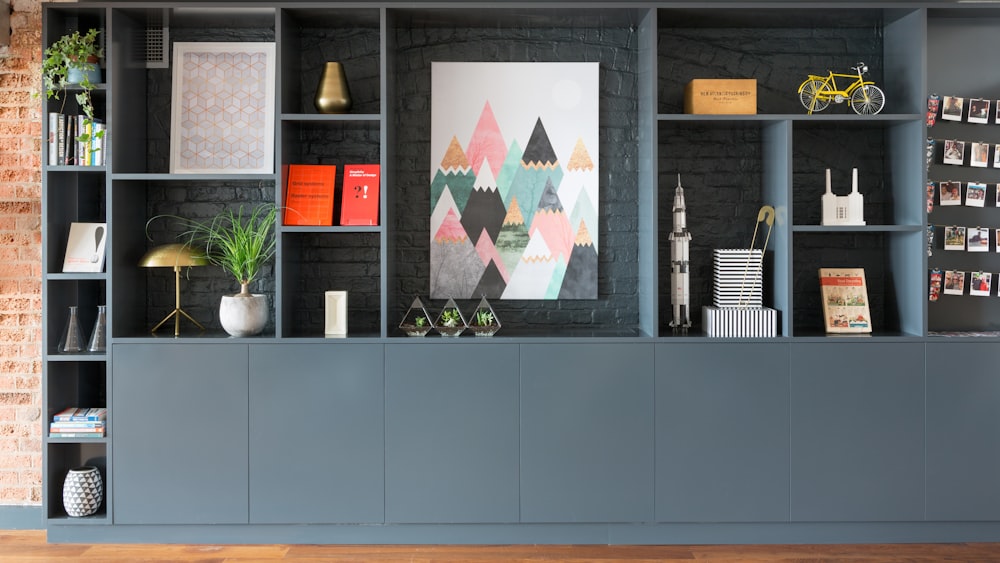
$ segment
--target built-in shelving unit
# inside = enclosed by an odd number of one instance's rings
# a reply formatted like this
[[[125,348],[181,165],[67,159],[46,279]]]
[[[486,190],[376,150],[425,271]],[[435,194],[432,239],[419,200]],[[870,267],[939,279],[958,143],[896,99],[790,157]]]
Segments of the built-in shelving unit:
[[[593,542],[758,541],[766,528],[768,541],[963,540],[991,535],[956,521],[998,521],[1000,506],[963,508],[974,487],[1000,495],[1000,460],[994,458],[1000,442],[991,408],[975,408],[982,447],[954,446],[954,438],[971,427],[952,420],[967,396],[1000,407],[995,378],[947,379],[937,372],[955,343],[927,335],[936,330],[985,330],[1000,327],[998,299],[927,304],[927,266],[952,264],[956,257],[926,254],[926,224],[953,221],[960,210],[998,229],[990,208],[925,209],[925,182],[953,169],[925,162],[925,138],[969,135],[1000,143],[1000,126],[924,123],[927,92],[1000,99],[1000,93],[970,56],[1000,30],[1000,9],[918,3],[635,3],[307,2],[93,2],[45,4],[43,42],[75,29],[102,28],[108,52],[95,102],[110,131],[105,167],[43,166],[44,419],[73,404],[109,407],[108,436],[99,440],[44,439],[45,518],[50,540],[320,541]],[[504,328],[493,338],[407,338],[396,326],[415,296],[428,293],[430,69],[432,61],[596,61],[601,66],[599,297],[592,301],[493,301]],[[227,338],[216,321],[219,295],[236,290],[215,268],[190,268],[181,278],[184,309],[209,328],[203,333],[186,327],[178,339],[149,332],[173,306],[173,271],[137,266],[148,248],[174,241],[180,228],[158,215],[210,216],[223,207],[283,202],[286,164],[381,164],[379,226],[277,227],[278,257],[253,290],[271,296],[272,320],[259,338]],[[137,60],[136,38],[163,24],[169,41],[276,42],[275,170],[261,174],[169,174],[171,69]],[[717,340],[701,334],[700,309],[711,302],[712,249],[748,247],[765,204],[777,210],[765,263],[765,303],[779,311],[779,338]],[[828,337],[823,332],[817,268],[865,267],[875,331],[872,336]],[[844,103],[808,116],[795,91],[809,73],[845,72],[862,60],[888,100],[878,116],[856,116]],[[691,242],[691,331],[672,331],[669,234],[678,173],[685,189]],[[694,78],[756,78],[757,115],[684,115],[683,87]],[[61,264],[69,223],[96,220],[109,223],[106,273],[63,274]],[[98,463],[107,482],[104,508],[92,518],[68,518],[61,504],[62,477],[70,466]],[[85,330],[101,304],[108,306],[109,351],[101,356],[54,354],[67,307],[78,305]],[[837,191],[846,191],[856,167],[865,204],[865,226],[821,227],[821,196],[828,167]],[[314,90],[325,61],[343,63],[354,103],[350,113],[324,116],[313,109]],[[348,337],[323,338],[325,290],[349,291]],[[963,374],[988,369],[996,339],[964,339],[959,356]],[[163,400],[185,415],[168,423],[148,415]],[[986,466],[967,486],[956,482],[960,467]],[[1000,271],[999,253],[962,257]],[[1000,171],[975,169],[996,184]]]

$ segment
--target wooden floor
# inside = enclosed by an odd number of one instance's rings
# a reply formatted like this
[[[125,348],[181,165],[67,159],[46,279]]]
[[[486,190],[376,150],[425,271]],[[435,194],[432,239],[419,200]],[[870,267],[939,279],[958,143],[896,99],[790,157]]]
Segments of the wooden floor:
[[[312,545],[231,545],[47,544],[44,531],[0,531],[0,562],[34,563],[49,562],[149,563],[154,562],[244,563],[258,562],[295,561],[315,563],[328,561],[387,562],[462,562],[467,563],[509,561],[538,562],[554,561],[584,563],[619,561],[661,563],[697,561],[739,563],[775,562],[898,563],[1000,563],[1000,543],[962,544],[802,545],[744,546],[338,546]]]

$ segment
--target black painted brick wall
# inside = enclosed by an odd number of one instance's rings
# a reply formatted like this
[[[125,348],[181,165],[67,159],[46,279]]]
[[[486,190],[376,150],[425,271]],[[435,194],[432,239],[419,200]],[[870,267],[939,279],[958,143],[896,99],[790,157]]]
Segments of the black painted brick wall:
[[[638,325],[637,150],[637,36],[632,27],[406,28],[389,29],[390,149],[386,186],[391,204],[389,272],[380,272],[377,235],[286,234],[283,238],[284,284],[291,289],[291,334],[316,334],[322,329],[322,292],[329,289],[350,290],[351,331],[378,331],[379,276],[388,276],[390,335],[415,295],[428,295],[429,209],[430,62],[435,61],[600,61],[600,166],[601,174],[599,299],[592,301],[495,301],[493,305],[510,334],[527,327],[550,331],[573,327],[588,329],[632,329]],[[693,321],[700,322],[700,307],[711,300],[711,249],[748,246],[762,201],[762,149],[760,125],[664,123],[659,126],[659,216],[661,332],[670,320],[669,255],[670,208],[678,171],[687,190],[688,222],[694,238],[691,244]],[[683,86],[692,78],[757,78],[759,113],[804,113],[795,91],[807,73],[846,69],[861,59],[871,66],[873,80],[881,81],[881,34],[877,27],[827,29],[671,27],[662,23],[659,33],[659,113],[682,113]],[[851,167],[859,166],[869,224],[891,221],[891,201],[879,177],[890,172],[884,164],[884,141],[878,128],[799,125],[794,132],[794,178],[792,214],[798,224],[818,224],[824,168],[833,168],[837,190],[846,187]],[[794,285],[796,329],[821,329],[816,271],[819,266],[866,266],[876,326],[889,322],[882,235],[795,235]],[[377,113],[379,105],[377,33],[364,27],[346,36],[306,28],[301,30],[300,99],[284,101],[286,111],[312,113],[312,96],[323,61],[344,61],[357,113]],[[338,163],[378,160],[379,133],[376,125],[340,124],[285,125],[281,162]],[[166,183],[149,186],[147,217],[165,213],[205,218],[228,204],[275,201],[275,186],[252,183]],[[169,150],[170,70],[149,70],[148,172],[167,172]],[[184,282],[184,308],[215,329],[219,295],[233,290],[232,283],[215,268],[194,268]],[[151,325],[168,312],[173,301],[173,278],[169,271],[149,271],[146,316]],[[194,30],[172,29],[173,41],[274,40],[273,30]],[[177,229],[165,224],[152,228],[153,245],[172,241]],[[274,295],[275,280],[272,268],[253,290]],[[827,112],[847,112],[846,106],[832,106]],[[471,311],[474,301],[459,304]],[[427,303],[435,311],[444,303]]]

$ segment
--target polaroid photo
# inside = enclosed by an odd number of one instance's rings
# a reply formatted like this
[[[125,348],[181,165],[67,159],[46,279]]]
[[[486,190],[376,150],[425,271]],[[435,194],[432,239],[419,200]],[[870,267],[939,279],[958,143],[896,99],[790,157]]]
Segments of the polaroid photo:
[[[990,108],[990,100],[980,99],[969,99],[968,123],[988,123]]]
[[[994,247],[995,251],[995,252],[1000,253],[1000,229],[995,229]]]
[[[942,102],[942,114],[941,118],[944,120],[957,121],[962,121],[963,117],[963,109],[964,99],[960,97],[948,96],[944,96]]]
[[[990,145],[988,143],[980,142],[972,142],[971,151],[970,165],[974,167],[980,167],[984,168],[988,166],[989,158],[989,149]]]
[[[965,142],[957,140],[945,140],[944,145],[943,163],[946,164],[962,165],[964,160],[965,152]]]
[[[962,201],[961,192],[961,182],[955,181],[949,181],[945,182],[940,182],[939,186],[940,196],[940,206],[954,206],[961,205]],[[998,206],[1000,206],[1000,200],[998,200]]]
[[[964,295],[965,275],[965,271],[946,270],[944,284],[944,293],[951,295]]]
[[[995,106],[995,124],[1000,124],[1000,100],[997,100]]]
[[[986,198],[986,183],[969,182],[966,188],[965,205],[973,207],[984,207]]]
[[[979,296],[990,296],[992,283],[992,273],[986,272],[973,272],[970,281],[970,295]]]
[[[966,227],[950,226],[945,227],[944,244],[945,250],[965,250],[966,231]]]
[[[993,168],[1000,168],[1000,144],[994,144],[994,149]]]
[[[970,252],[988,252],[990,245],[989,228],[973,227],[968,229],[967,244],[967,250]]]

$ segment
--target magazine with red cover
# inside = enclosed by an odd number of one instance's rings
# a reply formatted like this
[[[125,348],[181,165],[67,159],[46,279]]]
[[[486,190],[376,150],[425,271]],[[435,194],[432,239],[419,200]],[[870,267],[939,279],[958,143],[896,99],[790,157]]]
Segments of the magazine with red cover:
[[[872,323],[867,291],[864,268],[820,268],[819,273],[826,333],[872,333]]]
[[[379,204],[380,164],[349,164],[344,166],[344,174],[342,195],[341,218],[340,224],[344,226],[366,226],[379,224]]]
[[[284,226],[331,226],[333,222],[333,215],[335,191],[336,165],[322,165],[290,164],[288,168],[284,202]]]

